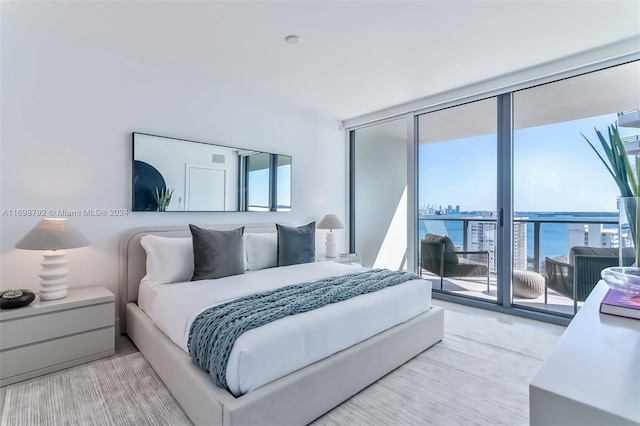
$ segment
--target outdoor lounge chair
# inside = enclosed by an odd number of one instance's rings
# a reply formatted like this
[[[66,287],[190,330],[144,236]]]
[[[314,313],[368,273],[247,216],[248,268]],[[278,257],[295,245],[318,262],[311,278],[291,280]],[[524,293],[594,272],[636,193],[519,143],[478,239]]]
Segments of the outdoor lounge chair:
[[[432,234],[427,234],[421,242],[420,265],[420,275],[423,269],[439,276],[441,283],[441,290],[443,287],[443,277],[460,277],[479,276],[487,278],[487,291],[489,291],[489,251],[455,251],[455,247],[451,239],[446,236],[440,236]]]
[[[574,315],[577,311],[577,302],[585,300],[601,278],[601,271],[606,268],[619,265],[619,249],[576,246],[571,248],[569,256],[570,263],[561,262],[545,257],[545,305],[547,301],[547,292],[549,288],[573,300],[574,304]],[[624,257],[624,266],[629,266],[634,261],[631,251],[629,256]]]

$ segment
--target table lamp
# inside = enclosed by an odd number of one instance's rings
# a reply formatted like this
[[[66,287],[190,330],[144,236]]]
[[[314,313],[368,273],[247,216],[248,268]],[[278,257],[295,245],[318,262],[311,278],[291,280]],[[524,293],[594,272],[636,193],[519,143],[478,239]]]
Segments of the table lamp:
[[[335,229],[344,229],[344,225],[335,214],[327,214],[316,227],[316,229],[330,229],[326,236],[326,243],[325,241],[326,252],[325,256],[328,258],[336,258],[336,252],[335,235],[332,231]]]
[[[15,245],[15,248],[31,250],[47,250],[43,253],[42,270],[39,275],[41,279],[40,300],[54,300],[63,298],[67,296],[67,276],[68,272],[66,254],[63,250],[86,246],[90,243],[83,234],[79,231],[65,218],[44,218],[36,226]]]

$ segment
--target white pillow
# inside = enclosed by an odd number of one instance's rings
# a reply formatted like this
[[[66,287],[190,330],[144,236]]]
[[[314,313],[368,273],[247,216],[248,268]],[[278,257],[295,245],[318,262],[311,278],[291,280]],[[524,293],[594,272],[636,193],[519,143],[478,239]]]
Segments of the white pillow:
[[[277,266],[277,233],[246,233],[246,238],[245,245],[247,265],[248,269],[253,271]]]
[[[193,275],[194,265],[193,245],[192,238],[175,238],[161,237],[153,235],[147,235],[141,238],[141,245],[145,249],[147,256],[146,263],[147,275],[143,278],[142,282],[147,283],[152,286],[161,284],[190,281]]]

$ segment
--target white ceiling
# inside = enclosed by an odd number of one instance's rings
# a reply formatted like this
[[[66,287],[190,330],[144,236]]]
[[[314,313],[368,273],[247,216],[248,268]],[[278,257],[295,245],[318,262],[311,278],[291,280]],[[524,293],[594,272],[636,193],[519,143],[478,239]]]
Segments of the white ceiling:
[[[544,63],[583,51],[638,36],[640,32],[640,1],[447,1],[336,1],[189,2],[185,1],[91,2],[2,2],[2,20],[29,30],[95,49],[101,49],[185,70],[222,84],[338,119],[346,119]],[[304,41],[298,45],[285,44],[284,36],[297,33]]]

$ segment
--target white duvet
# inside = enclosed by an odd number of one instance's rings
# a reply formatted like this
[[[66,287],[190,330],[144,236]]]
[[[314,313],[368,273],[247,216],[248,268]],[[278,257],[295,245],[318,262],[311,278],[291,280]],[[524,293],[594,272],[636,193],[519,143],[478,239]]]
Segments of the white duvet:
[[[284,318],[242,334],[233,347],[227,367],[226,378],[230,391],[237,396],[251,391],[281,377],[351,346],[428,310],[431,303],[431,283],[424,280],[412,280],[399,285],[330,305],[308,312]],[[140,289],[138,304],[152,317],[155,324],[177,345],[187,352],[188,335],[192,322],[201,312],[210,307],[242,296],[285,286],[353,272],[364,268],[332,262],[313,263],[266,269],[218,279],[159,285]]]

